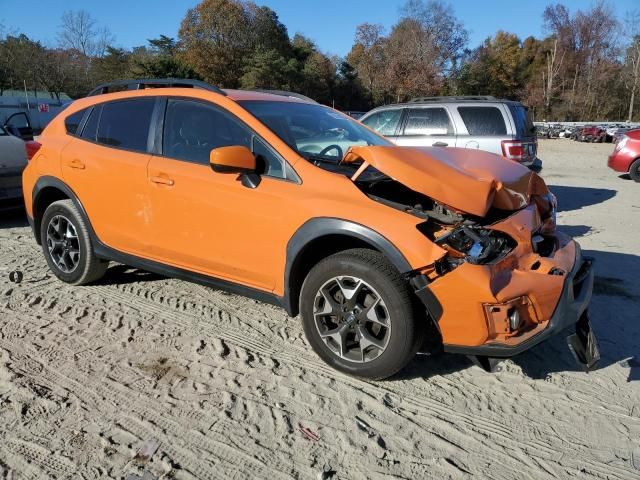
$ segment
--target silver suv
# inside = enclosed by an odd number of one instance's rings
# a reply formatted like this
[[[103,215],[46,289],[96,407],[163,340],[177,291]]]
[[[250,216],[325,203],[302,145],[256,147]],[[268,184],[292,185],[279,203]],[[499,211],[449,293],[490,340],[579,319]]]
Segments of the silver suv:
[[[498,154],[537,170],[541,169],[541,162],[537,157],[537,139],[535,129],[527,108],[517,101],[502,100],[489,96],[447,96],[442,97],[418,97],[406,103],[382,106],[372,110],[363,116],[360,121],[401,146],[433,146],[471,148],[483,150]]]

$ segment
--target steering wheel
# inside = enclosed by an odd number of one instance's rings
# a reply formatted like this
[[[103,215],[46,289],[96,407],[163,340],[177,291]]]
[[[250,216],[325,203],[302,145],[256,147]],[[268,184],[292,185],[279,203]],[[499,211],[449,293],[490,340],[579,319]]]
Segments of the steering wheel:
[[[333,144],[328,146],[321,150],[322,151],[317,154],[320,156],[324,156],[328,152],[335,149],[337,151],[338,155],[338,159],[341,160],[343,156],[343,152],[342,148],[338,145],[337,144]]]

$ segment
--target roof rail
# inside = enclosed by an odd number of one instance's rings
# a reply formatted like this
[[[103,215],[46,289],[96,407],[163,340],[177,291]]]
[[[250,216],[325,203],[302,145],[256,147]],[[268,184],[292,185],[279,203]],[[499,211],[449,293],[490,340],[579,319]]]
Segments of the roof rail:
[[[202,81],[189,79],[161,78],[159,79],[133,79],[110,82],[102,84],[92,90],[87,96],[92,96],[110,93],[114,91],[129,90],[135,90],[149,88],[167,88],[171,87],[184,88],[199,88],[227,96],[226,93],[218,87],[214,86]]]
[[[411,99],[408,103],[435,102],[460,101],[487,101],[496,100],[496,97],[492,96],[424,96]]]
[[[276,95],[281,96],[296,98],[303,100],[310,101],[308,102],[319,103],[314,100],[304,95],[299,93],[281,90],[261,89],[248,89],[251,91]]]

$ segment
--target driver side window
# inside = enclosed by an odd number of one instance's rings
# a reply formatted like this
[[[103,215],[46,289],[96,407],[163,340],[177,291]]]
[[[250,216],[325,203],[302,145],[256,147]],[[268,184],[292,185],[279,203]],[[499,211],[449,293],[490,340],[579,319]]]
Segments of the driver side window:
[[[210,151],[215,148],[240,145],[251,149],[257,156],[260,173],[266,175],[284,178],[284,170],[282,161],[251,132],[243,125],[228,114],[212,105],[196,101],[173,99],[169,99],[165,115],[163,137],[163,156],[205,165],[209,164]]]

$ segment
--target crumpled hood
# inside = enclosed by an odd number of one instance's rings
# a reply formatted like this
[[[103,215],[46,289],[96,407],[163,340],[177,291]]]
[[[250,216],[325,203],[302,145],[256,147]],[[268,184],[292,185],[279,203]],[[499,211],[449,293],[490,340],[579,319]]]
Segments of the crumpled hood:
[[[349,149],[345,155],[343,162],[363,161],[363,166],[351,179],[356,180],[360,173],[369,165],[413,190],[428,196],[456,210],[477,216],[484,217],[491,207],[507,210],[517,210],[529,205],[531,194],[546,194],[548,190],[543,180],[538,175],[522,165],[494,154],[483,151],[459,148],[426,147],[370,146],[357,146]]]

